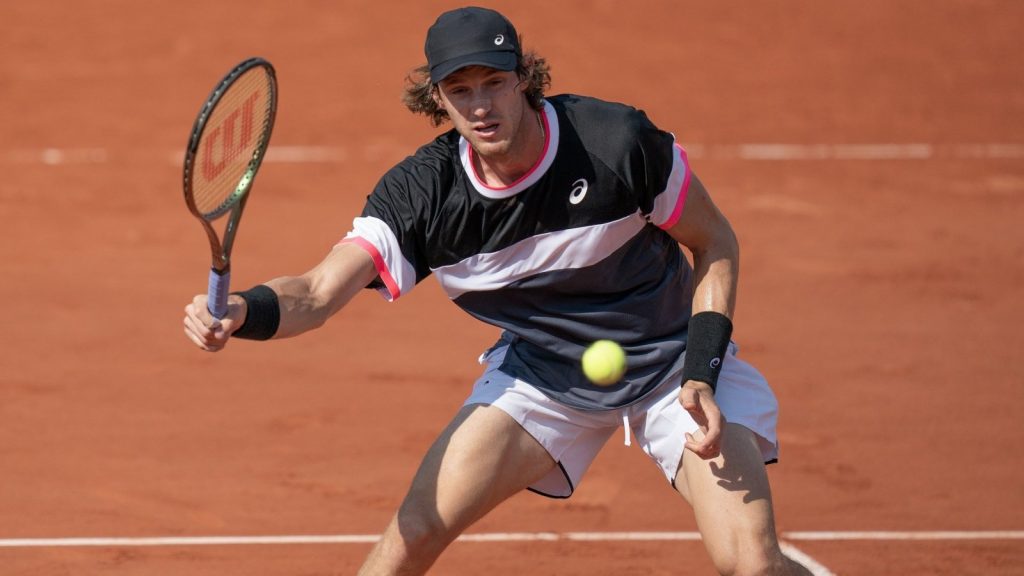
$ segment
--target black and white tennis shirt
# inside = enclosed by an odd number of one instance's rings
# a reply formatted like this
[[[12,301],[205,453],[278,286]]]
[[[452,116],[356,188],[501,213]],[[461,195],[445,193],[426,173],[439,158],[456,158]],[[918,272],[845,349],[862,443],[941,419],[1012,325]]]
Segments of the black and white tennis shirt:
[[[445,133],[384,174],[343,242],[356,242],[372,256],[380,276],[370,285],[390,301],[399,298],[432,273],[454,303],[476,318],[503,329],[510,347],[501,370],[529,383],[559,402],[589,411],[616,408],[635,402],[679,368],[692,301],[692,270],[677,243],[665,232],[680,218],[691,176],[685,153],[670,134],[656,128],[641,110],[571,94],[548,98],[542,115],[546,139],[543,153],[533,169],[508,188],[489,188],[474,171],[469,144],[454,130]],[[597,388],[584,377],[579,362],[586,345],[602,337],[621,343],[627,352],[629,369],[621,384]]]

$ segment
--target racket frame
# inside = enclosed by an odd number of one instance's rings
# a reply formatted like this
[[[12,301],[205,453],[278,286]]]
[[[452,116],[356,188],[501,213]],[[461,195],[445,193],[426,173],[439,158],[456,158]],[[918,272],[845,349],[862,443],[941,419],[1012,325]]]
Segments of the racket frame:
[[[189,137],[183,168],[183,188],[186,204],[191,212],[201,223],[207,236],[211,253],[211,267],[208,285],[208,309],[217,318],[223,318],[227,310],[226,303],[230,281],[231,253],[239,224],[253,181],[266,153],[276,116],[278,93],[275,70],[268,60],[254,56],[238,64],[222,79],[212,91],[198,114]],[[256,67],[262,67],[267,75],[269,86],[269,113],[264,121],[265,129],[262,131],[246,170],[233,191],[219,206],[207,213],[201,212],[195,204],[192,184],[199,145],[212,112],[235,81]],[[230,210],[230,215],[224,230],[223,239],[219,237],[212,223]]]

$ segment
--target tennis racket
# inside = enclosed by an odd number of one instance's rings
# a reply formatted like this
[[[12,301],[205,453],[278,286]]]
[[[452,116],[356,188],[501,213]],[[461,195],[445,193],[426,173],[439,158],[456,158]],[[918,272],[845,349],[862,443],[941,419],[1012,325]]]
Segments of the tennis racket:
[[[260,58],[252,58],[239,63],[218,83],[201,109],[191,132],[184,161],[184,195],[189,211],[201,221],[209,241],[212,263],[208,285],[208,309],[218,320],[226,315],[230,277],[231,253],[241,216],[255,176],[265,155],[275,119],[277,102],[277,87],[275,71],[269,62]],[[212,223],[229,212],[229,216],[221,238]]]

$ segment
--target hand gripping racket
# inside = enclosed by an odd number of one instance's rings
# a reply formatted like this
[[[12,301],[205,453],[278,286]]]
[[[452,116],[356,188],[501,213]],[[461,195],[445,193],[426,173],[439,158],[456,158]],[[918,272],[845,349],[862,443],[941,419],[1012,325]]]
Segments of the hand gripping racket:
[[[213,90],[200,111],[191,133],[184,161],[184,195],[188,208],[202,223],[210,244],[212,263],[208,286],[208,309],[218,320],[226,315],[230,275],[230,259],[233,243],[250,188],[267,149],[276,114],[277,90],[275,71],[270,63],[260,58],[251,58],[240,63],[225,76]],[[230,212],[221,241],[213,226],[213,221]]]

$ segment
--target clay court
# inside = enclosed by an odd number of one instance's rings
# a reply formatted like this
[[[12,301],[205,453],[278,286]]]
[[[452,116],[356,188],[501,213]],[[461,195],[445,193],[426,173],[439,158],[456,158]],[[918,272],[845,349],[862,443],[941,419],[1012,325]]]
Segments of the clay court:
[[[402,79],[422,58],[424,31],[450,2],[327,1],[163,2],[41,0],[0,3],[0,302],[0,575],[352,575],[398,504],[424,451],[461,403],[480,369],[474,360],[498,333],[461,313],[431,279],[392,305],[368,290],[319,332],[271,343],[234,342],[219,355],[200,352],[181,334],[182,307],[206,287],[209,260],[206,239],[181,198],[181,160],[195,114],[213,85],[236,61],[259,54],[276,64],[281,92],[275,137],[250,199],[235,248],[233,279],[238,288],[309,269],[344,235],[378,177],[438,131],[400,105]],[[744,355],[767,375],[781,401],[781,463],[770,467],[781,539],[821,575],[1015,575],[1024,573],[1024,181],[1024,4],[1008,0],[632,2],[492,2],[553,65],[553,93],[574,92],[635,104],[687,146],[692,164],[736,229],[744,249],[735,337]],[[689,510],[638,448],[613,437],[571,500],[520,494],[479,523],[438,561],[432,575],[664,575],[712,573]]]

